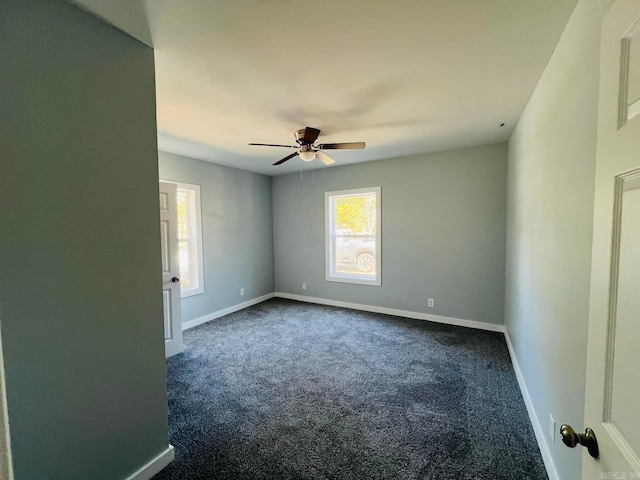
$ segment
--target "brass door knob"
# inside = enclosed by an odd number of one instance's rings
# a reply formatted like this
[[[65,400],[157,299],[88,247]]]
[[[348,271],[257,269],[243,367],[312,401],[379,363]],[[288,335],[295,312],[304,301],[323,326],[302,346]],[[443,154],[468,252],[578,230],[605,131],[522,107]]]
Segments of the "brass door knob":
[[[599,452],[597,441],[595,434],[591,428],[586,428],[585,433],[583,434],[577,434],[570,425],[563,424],[560,428],[560,433],[564,444],[572,449],[578,444],[586,447],[590,455],[594,458],[598,458]]]
[[[180,278],[176,276],[175,276],[170,280],[174,283],[176,283],[180,281]]]

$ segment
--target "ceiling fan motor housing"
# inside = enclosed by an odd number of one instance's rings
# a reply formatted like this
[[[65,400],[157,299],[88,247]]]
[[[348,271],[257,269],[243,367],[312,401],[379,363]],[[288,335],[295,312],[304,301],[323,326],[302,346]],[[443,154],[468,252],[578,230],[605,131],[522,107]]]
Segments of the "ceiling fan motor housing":
[[[302,143],[304,138],[305,132],[306,129],[304,127],[303,129],[297,130],[294,134],[297,142],[300,144]]]
[[[308,145],[313,144],[320,134],[320,130],[313,128],[309,127],[305,127],[305,128],[298,130],[294,133],[297,143],[301,145]]]

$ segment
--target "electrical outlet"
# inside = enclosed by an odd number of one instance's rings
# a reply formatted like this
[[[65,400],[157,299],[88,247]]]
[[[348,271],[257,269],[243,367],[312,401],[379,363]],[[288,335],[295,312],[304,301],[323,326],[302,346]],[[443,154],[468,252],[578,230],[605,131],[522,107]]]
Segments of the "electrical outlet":
[[[302,289],[305,290],[307,289],[307,287],[306,283],[302,283]]]
[[[244,296],[245,292],[245,290],[246,289],[242,288],[240,290],[240,295],[243,296]]]
[[[556,421],[550,413],[549,415],[549,432],[550,438],[552,443],[555,443]]]
[[[429,308],[433,308],[435,306],[434,304],[434,300],[433,298],[429,298],[428,301],[428,306]]]

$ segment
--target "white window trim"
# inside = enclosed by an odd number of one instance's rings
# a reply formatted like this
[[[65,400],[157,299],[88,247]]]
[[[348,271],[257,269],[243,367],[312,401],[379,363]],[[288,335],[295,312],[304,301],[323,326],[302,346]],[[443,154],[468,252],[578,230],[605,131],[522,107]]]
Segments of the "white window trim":
[[[376,286],[381,286],[382,269],[381,240],[382,225],[381,218],[382,203],[381,194],[381,186],[374,187],[353,189],[339,191],[325,192],[325,261],[326,281]],[[331,272],[331,262],[332,252],[331,231],[332,217],[334,212],[331,206],[331,197],[342,195],[355,195],[373,192],[376,194],[376,251],[376,278],[371,280],[341,276]]]
[[[198,287],[186,289],[181,289],[181,298],[185,298],[204,293],[205,289],[204,284],[204,262],[203,247],[202,224],[201,202],[200,185],[161,179],[159,181],[175,184],[178,189],[193,190],[195,193],[195,211],[194,213],[196,229],[195,248],[198,259]]]

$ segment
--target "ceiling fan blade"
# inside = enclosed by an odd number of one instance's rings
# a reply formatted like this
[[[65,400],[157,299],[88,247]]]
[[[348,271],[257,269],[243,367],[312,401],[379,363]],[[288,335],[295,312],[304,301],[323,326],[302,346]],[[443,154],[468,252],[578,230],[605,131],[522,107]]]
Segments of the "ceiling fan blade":
[[[310,127],[306,127],[305,130],[304,135],[302,138],[302,143],[305,144],[313,144],[317,139],[320,133],[320,130]]]
[[[348,143],[335,143],[321,144],[316,148],[323,150],[334,149],[338,150],[339,149],[364,149],[366,146],[365,142],[350,142]]]
[[[335,161],[330,157],[321,151],[317,151],[316,154],[317,158],[325,165],[330,165],[336,162]]]
[[[254,143],[249,143],[250,146],[267,146],[278,147],[295,148],[299,148],[299,146],[286,145],[274,144]]]
[[[296,153],[291,154],[275,163],[272,165],[276,166],[281,164],[298,155],[298,152],[294,152]]]

